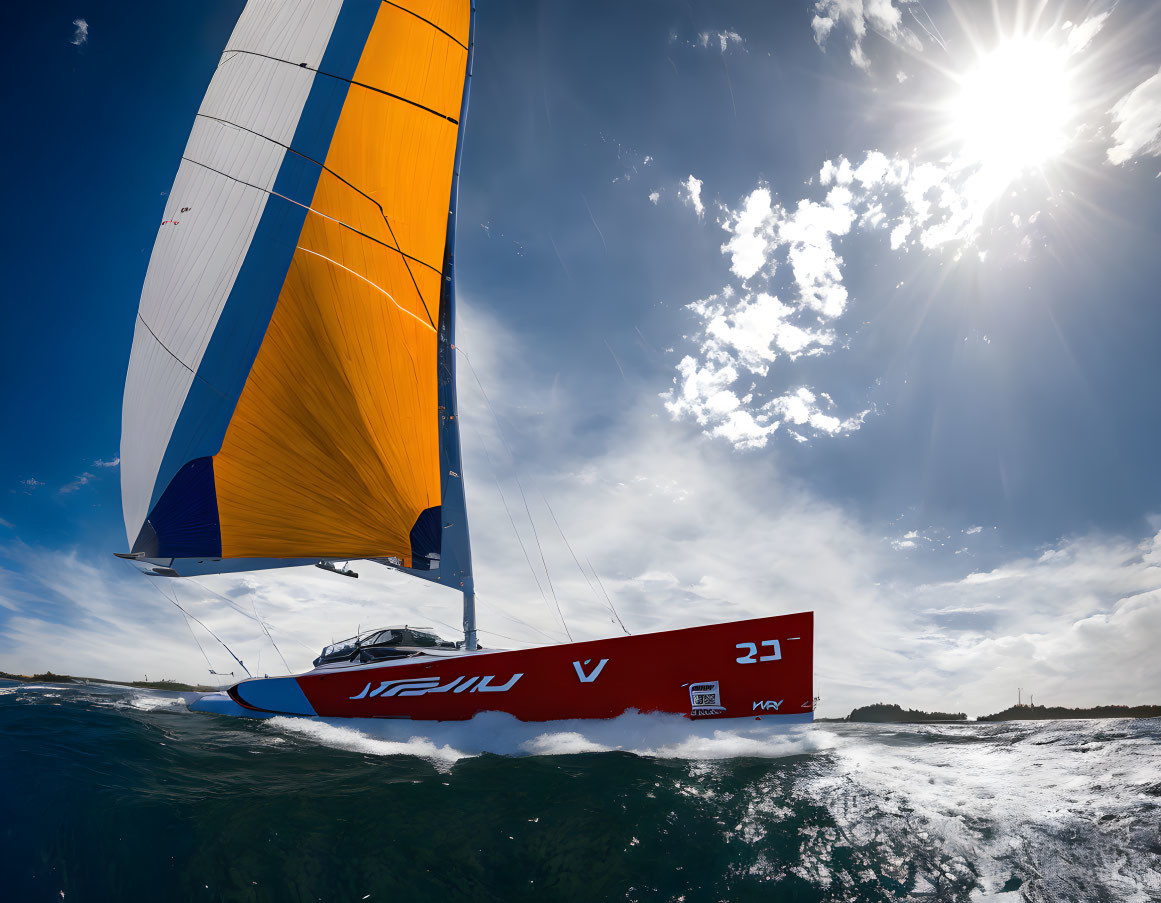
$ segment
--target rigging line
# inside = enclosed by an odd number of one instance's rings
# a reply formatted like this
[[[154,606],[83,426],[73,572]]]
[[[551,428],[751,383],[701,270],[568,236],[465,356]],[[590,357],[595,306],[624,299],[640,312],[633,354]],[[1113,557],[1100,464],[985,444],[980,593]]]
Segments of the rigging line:
[[[193,630],[190,622],[190,618],[186,612],[182,611],[183,617],[183,621],[186,625],[199,650],[206,662],[208,670],[210,674],[216,674],[212,661],[209,658]]]
[[[427,620],[429,620],[436,624],[454,632],[460,632],[461,628],[449,624],[438,619],[427,616]],[[521,640],[498,633],[494,631],[477,628],[478,632],[487,633],[515,643],[523,642]]]
[[[327,261],[357,277],[383,294],[402,312],[416,320],[419,324],[435,333],[436,331],[434,325],[425,322],[397,302],[392,295],[370,280],[331,258],[302,246],[297,246],[295,250],[300,250],[313,255]]]
[[[446,36],[466,51],[470,49],[448,32],[434,23],[411,10],[392,2],[389,0],[381,0],[381,4],[394,7],[419,19]]]
[[[228,597],[220,593],[191,577],[187,577],[186,579],[206,592],[221,599],[236,612],[247,618],[252,618],[244,610]],[[273,638],[265,621],[256,610],[256,604],[251,594],[252,607],[254,612],[253,620],[257,622],[268,638],[282,660],[284,665],[287,669],[287,673],[292,672],[288,664]],[[302,642],[293,637],[296,641],[305,646]]]
[[[197,586],[205,592],[215,596],[225,601],[228,606],[237,613],[250,620],[261,621],[255,616],[248,613],[228,597],[211,589],[192,577],[185,577],[184,579]]]
[[[230,655],[242,668],[246,672],[247,676],[251,676],[244,664],[233,652],[224,641],[205,625],[202,621],[185,610],[176,600],[176,592],[173,600],[163,592],[159,584],[153,584],[155,588],[164,598],[176,607],[187,617],[192,619],[205,629],[215,640],[223,646]],[[148,577],[155,576],[159,576],[133,568],[144,576]]]
[[[533,631],[543,637],[550,643],[555,644],[559,642],[558,638],[551,635],[525,620],[514,615],[505,612],[497,607],[497,614],[501,616]],[[484,604],[490,604],[490,597],[478,597]],[[518,639],[513,641],[521,642]]]
[[[160,339],[145,319],[144,319],[138,311],[137,317],[138,319],[158,344],[185,369],[192,374],[194,378],[205,385],[225,400],[226,397],[220,390],[190,367]]]
[[[948,50],[943,40],[931,31],[918,17],[910,6],[908,6],[908,11],[913,19],[926,34],[939,46],[945,51]],[[930,16],[924,8],[924,12],[930,22]],[[919,8],[923,9],[922,4]],[[930,23],[934,26],[934,22]]]
[[[461,348],[457,348],[466,360],[474,378],[497,425],[497,431],[503,445],[513,465],[513,474],[524,504],[525,509],[540,556],[548,584],[562,624],[569,641],[573,640],[554,588],[543,551],[522,483],[520,479],[515,457],[504,436],[502,425],[477,373],[474,368],[466,351]]]
[[[284,144],[268,136],[231,121],[199,112],[194,116],[211,120],[246,132],[281,147],[319,167],[374,204],[379,210],[394,243],[394,248],[402,257],[418,294],[423,297],[408,261],[413,261],[441,275],[442,271],[420,259],[403,252],[384,209],[376,199],[360,189],[323,163],[301,152],[289,145]]]
[[[192,628],[189,618],[183,616],[183,620],[207,664],[208,669],[210,673],[215,673],[213,665],[197,637]]]
[[[540,495],[549,513],[573,559],[590,589],[599,602],[600,597],[588,576],[581,565],[559,522],[544,493],[541,490]],[[611,601],[605,594],[610,609],[624,633],[630,635]]]
[[[252,593],[251,600],[253,610],[260,626],[282,661],[288,675],[292,672],[285,658],[273,638],[265,621],[258,613],[256,607],[256,602]]]
[[[246,186],[284,200],[296,205],[309,212],[329,220],[383,247],[401,254],[406,257],[401,250],[366,233],[338,219],[273,190],[246,181],[210,166],[202,162],[183,155],[182,159]],[[434,332],[435,327],[425,301],[420,293],[420,299],[428,318],[428,323]]]
[[[607,600],[623,630],[627,635],[631,635],[624,625],[616,611],[611,599],[608,594],[598,573],[595,569],[590,560],[586,556],[586,562],[591,570]]]
[[[223,53],[223,63],[227,54],[246,54],[282,63],[306,70],[376,92],[408,104],[425,111],[458,127],[458,120],[452,117],[410,99],[376,87],[314,68],[304,63],[296,63],[266,54],[248,50],[227,48]]]
[[[929,23],[946,50],[945,39],[941,31],[922,2],[918,2],[919,7],[923,12]],[[1114,6],[1117,1],[1118,0],[1114,0]]]
[[[173,603],[182,613],[191,618],[204,628],[213,638],[219,642],[246,673],[248,677],[251,676],[241,659],[236,656],[228,645],[203,622],[199,619],[186,611],[178,602],[177,586],[175,583],[173,587],[174,593],[174,598]]]
[[[473,429],[488,461],[489,466],[492,471],[502,503],[520,547],[532,574],[543,601],[551,614],[552,609],[544,590],[516,524],[498,476],[498,470],[479,431],[473,425]]]

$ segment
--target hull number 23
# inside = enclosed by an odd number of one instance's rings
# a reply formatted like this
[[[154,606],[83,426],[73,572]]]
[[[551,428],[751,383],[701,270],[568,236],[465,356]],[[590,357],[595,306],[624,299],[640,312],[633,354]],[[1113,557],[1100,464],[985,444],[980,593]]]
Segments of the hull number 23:
[[[742,664],[780,660],[782,656],[778,639],[760,641],[760,643],[748,642],[736,644],[737,649],[745,651],[744,655],[737,657],[736,662]],[[758,655],[759,645],[765,649],[771,650],[769,654]]]

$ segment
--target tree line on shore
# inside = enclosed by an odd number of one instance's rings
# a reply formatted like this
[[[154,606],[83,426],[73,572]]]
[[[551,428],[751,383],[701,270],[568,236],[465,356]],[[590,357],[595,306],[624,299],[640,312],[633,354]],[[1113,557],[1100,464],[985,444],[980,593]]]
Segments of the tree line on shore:
[[[995,722],[1021,720],[1097,719],[1104,718],[1148,718],[1161,716],[1161,705],[1109,705],[1075,708],[1066,707],[1019,704],[997,713],[976,717],[976,722]],[[818,720],[866,723],[914,723],[937,722],[964,722],[968,720],[965,713],[931,712],[903,708],[897,704],[878,703],[855,708],[846,718]]]

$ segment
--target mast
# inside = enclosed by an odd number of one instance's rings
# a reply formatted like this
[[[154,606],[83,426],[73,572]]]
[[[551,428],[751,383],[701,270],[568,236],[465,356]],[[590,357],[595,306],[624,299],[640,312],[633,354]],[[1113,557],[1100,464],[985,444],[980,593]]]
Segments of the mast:
[[[474,58],[475,6],[473,1],[470,14],[468,52],[452,180],[438,328],[438,381],[441,458],[444,466],[441,515],[443,523],[440,572],[449,583],[458,579],[463,595],[463,627],[466,650],[475,650],[477,646],[475,599],[465,493],[462,473],[455,356],[455,299],[454,254],[459,181],[461,169],[465,128]]]

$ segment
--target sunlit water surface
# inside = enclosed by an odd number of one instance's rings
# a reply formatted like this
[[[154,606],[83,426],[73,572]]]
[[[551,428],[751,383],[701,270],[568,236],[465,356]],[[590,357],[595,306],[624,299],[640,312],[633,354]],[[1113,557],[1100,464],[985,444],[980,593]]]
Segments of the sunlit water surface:
[[[628,715],[609,723],[523,724],[495,714],[458,724],[277,718],[256,722],[188,712],[179,695],[109,687],[0,684],[0,868],[6,900],[402,901],[419,900],[840,901],[1161,901],[1161,720],[902,726],[830,725],[777,729],[766,720],[727,730],[670,716]]]

